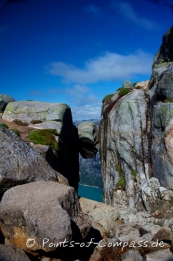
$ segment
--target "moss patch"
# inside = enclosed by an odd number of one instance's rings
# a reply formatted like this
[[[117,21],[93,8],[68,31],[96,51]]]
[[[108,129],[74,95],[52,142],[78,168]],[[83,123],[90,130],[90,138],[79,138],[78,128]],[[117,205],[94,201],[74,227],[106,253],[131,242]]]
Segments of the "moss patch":
[[[3,123],[0,123],[0,127],[1,126],[7,129],[9,128],[7,124]]]
[[[57,133],[55,129],[44,129],[42,130],[32,130],[29,134],[29,140],[35,144],[47,145],[51,147],[55,150],[58,150],[58,145],[55,139],[54,135],[57,135]]]
[[[34,124],[42,123],[44,121],[38,120],[32,120],[31,123]]]
[[[19,125],[26,126],[29,124],[27,123],[17,119],[15,119],[14,122]]]
[[[130,89],[122,87],[122,88],[119,89],[119,95],[123,97],[123,96],[127,95],[130,91]]]
[[[138,172],[137,170],[132,170],[131,172],[132,178],[135,182],[136,181],[136,177]]]
[[[165,98],[163,102],[166,103],[171,102],[173,101],[168,98],[166,98],[166,100]]]
[[[19,130],[18,130],[14,128],[9,130],[12,130],[14,132],[19,136],[20,135]]]
[[[118,182],[116,184],[116,188],[119,187],[123,188],[121,189],[125,189],[125,187],[126,183],[124,178],[120,178]]]
[[[123,171],[120,165],[121,164],[117,164],[115,168],[116,170],[119,174],[120,178],[118,182],[116,184],[116,188],[120,188],[124,190],[125,188],[126,183],[124,178]]]
[[[107,95],[103,98],[102,103],[104,103],[108,101],[112,98],[114,94],[109,94]]]

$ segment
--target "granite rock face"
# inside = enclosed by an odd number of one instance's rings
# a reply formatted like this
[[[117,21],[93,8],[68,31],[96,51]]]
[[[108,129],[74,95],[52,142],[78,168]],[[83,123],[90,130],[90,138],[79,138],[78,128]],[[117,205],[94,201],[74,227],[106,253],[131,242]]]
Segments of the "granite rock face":
[[[119,214],[117,210],[114,208],[105,204],[92,200],[91,200],[84,198],[80,198],[80,204],[83,212],[88,215],[94,221],[98,223],[100,227],[99,231],[100,231],[102,236],[105,237],[109,237],[114,229],[115,229],[117,219],[119,218]]]
[[[87,158],[95,158],[98,150],[97,150],[96,146],[97,142],[97,129],[96,125],[92,122],[87,122],[83,123],[78,126],[79,142],[79,150],[82,157],[86,159]]]
[[[41,129],[55,129],[57,133],[56,140],[58,144],[57,159],[57,170],[64,176],[68,179],[69,184],[77,190],[78,189],[79,175],[79,162],[78,158],[79,156],[78,137],[77,128],[73,125],[71,111],[70,107],[68,105],[61,103],[49,103],[34,101],[25,101],[23,102],[15,102],[9,104],[6,108],[3,114],[2,118],[7,121],[11,122],[13,121],[21,123],[28,124],[30,128]]]
[[[35,181],[45,180],[46,181],[56,181],[68,185],[68,180],[59,173],[51,168],[44,158],[38,154],[35,150],[20,139],[14,132],[0,126],[0,197],[2,197],[3,193],[10,188],[14,186]]]
[[[152,136],[151,145],[151,150],[153,169],[153,176],[157,178],[161,185],[169,189],[173,189],[173,159],[172,155],[173,145],[173,136],[172,132],[173,128],[173,94],[173,54],[172,50],[173,42],[173,26],[166,34],[165,34],[163,38],[163,42],[158,52],[155,57],[153,65],[153,69],[151,78],[149,86],[150,88],[149,92],[150,98],[150,105],[152,124],[151,132]]]
[[[130,207],[133,208],[136,202],[140,200],[138,193],[138,186],[149,178],[150,164],[149,138],[150,132],[150,123],[148,107],[148,96],[146,91],[142,89],[138,90],[133,90],[128,94],[122,98],[117,95],[117,99],[103,106],[103,110],[99,128],[102,172],[104,187],[104,199],[106,204],[114,205],[114,194],[118,188],[126,190]]]
[[[162,187],[168,190],[173,189],[173,158],[172,154],[173,148],[173,50],[173,26],[164,36],[162,44],[154,59],[151,78],[147,88],[144,82],[134,84],[127,92],[123,92],[123,87],[114,94],[108,101],[103,104],[102,111],[102,115],[99,127],[99,136],[102,172],[104,188],[104,202],[112,206],[121,207],[120,205],[124,205],[132,209],[140,209],[144,206],[147,211],[152,212],[164,204],[163,198],[159,192]]]
[[[164,35],[162,40],[162,44],[155,56],[154,58],[153,67],[162,67],[159,65],[163,65],[165,63],[172,62],[173,60],[173,25]]]
[[[3,112],[5,109],[8,103],[13,102],[15,102],[14,98],[11,97],[11,96],[4,94],[0,94],[0,112]]]
[[[54,170],[58,171],[58,157],[57,153],[54,149],[49,146],[45,145],[34,144],[30,144],[31,147],[33,147],[33,149],[37,151],[49,164]]]
[[[39,181],[14,187],[8,190],[4,195],[1,202],[0,214],[1,218],[1,229],[4,236],[8,242],[24,250],[37,251],[42,250],[46,252],[52,251],[58,248],[58,243],[63,242],[66,238],[66,242],[75,238],[76,240],[87,236],[91,225],[88,216],[84,214],[81,210],[77,195],[73,188],[55,182],[47,181]]]
[[[64,115],[64,113],[70,109],[68,105],[61,103],[49,103],[34,101],[25,101],[21,102],[15,102],[8,104],[8,105],[5,110],[2,118],[5,120],[10,122],[15,120],[19,120],[21,121],[29,124],[33,121],[43,121],[41,122],[48,121],[63,121]]]

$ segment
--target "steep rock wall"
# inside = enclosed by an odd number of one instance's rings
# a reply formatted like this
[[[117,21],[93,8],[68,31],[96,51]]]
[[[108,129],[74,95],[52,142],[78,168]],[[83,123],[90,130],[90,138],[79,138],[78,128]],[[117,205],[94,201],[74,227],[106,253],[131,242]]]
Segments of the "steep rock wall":
[[[103,103],[101,120],[99,127],[99,136],[102,172],[104,188],[104,202],[113,206],[125,206],[138,209],[144,205],[147,210],[153,210],[153,206],[160,203],[159,193],[162,189],[160,185],[168,189],[173,189],[173,158],[172,154],[173,150],[173,51],[172,47],[173,39],[173,27],[163,36],[163,42],[154,59],[151,78],[147,88],[144,82],[136,84],[139,86],[133,85],[128,91],[121,88],[111,97]]]
[[[158,52],[155,57],[153,65],[153,71],[152,76],[150,82],[150,92],[149,90],[151,105],[152,131],[152,144],[151,149],[153,168],[153,176],[157,178],[160,181],[161,185],[170,189],[173,189],[173,158],[172,154],[173,150],[173,27],[171,27],[169,31],[163,36],[163,42]]]
[[[148,95],[146,90],[133,88],[127,95],[122,97],[119,95],[119,91],[105,104],[103,106],[102,118],[101,118],[99,130],[100,136],[100,140],[101,160],[104,188],[104,195],[105,203],[112,205],[116,205],[116,195],[117,191],[125,189],[127,193],[128,203],[132,208],[139,199],[138,194],[138,187],[149,177],[150,167],[150,141],[149,143],[150,129],[149,111],[148,100]]]

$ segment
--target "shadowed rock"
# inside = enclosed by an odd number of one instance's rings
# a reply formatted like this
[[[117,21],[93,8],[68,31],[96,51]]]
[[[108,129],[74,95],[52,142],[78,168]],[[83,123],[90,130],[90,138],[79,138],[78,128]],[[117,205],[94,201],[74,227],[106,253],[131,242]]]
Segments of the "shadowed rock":
[[[173,28],[172,26],[169,31],[163,36],[163,41],[161,46],[158,52],[155,57],[153,64],[153,68],[150,83],[150,90],[149,92],[151,104],[150,108],[151,110],[151,115],[152,125],[151,132],[152,136],[151,145],[151,151],[153,171],[153,176],[157,178],[161,185],[169,189],[173,189],[173,159],[172,155],[173,145],[172,141],[173,137],[173,97],[172,95],[173,87]]]
[[[3,112],[5,109],[8,103],[12,102],[16,102],[15,101],[12,97],[5,94],[1,94],[0,97],[0,112]]]
[[[162,40],[162,44],[154,58],[153,67],[153,68],[160,67],[165,63],[173,61],[173,25],[164,35]]]
[[[15,247],[16,246],[10,245],[0,245],[0,260],[3,261],[30,261],[30,260],[23,250],[20,249]]]
[[[56,140],[58,144],[58,152],[57,150],[58,158],[58,171],[64,176],[68,179],[69,184],[77,190],[78,190],[79,174],[79,165],[78,158],[79,154],[78,139],[77,129],[73,124],[72,119],[71,110],[69,106],[63,103],[49,103],[34,101],[25,101],[21,102],[11,103],[7,106],[2,118],[7,121],[13,121],[17,122],[21,124],[29,124],[30,127],[38,129],[56,129],[57,135]]]
[[[83,123],[78,126],[79,142],[79,150],[82,157],[86,159],[87,158],[95,158],[98,150],[97,150],[96,146],[97,142],[97,129],[96,125],[92,122],[87,122]]]
[[[38,154],[35,150],[20,139],[14,132],[0,126],[0,197],[2,197],[3,193],[8,189],[14,186],[35,181],[45,180],[46,181],[56,181],[68,185],[68,180],[59,173],[52,169],[43,157]]]

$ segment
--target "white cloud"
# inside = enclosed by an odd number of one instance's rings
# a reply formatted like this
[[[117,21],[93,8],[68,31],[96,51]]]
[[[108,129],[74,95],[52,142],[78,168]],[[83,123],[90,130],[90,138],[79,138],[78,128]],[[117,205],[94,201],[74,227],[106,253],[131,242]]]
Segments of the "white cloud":
[[[145,17],[143,17],[139,14],[136,13],[134,9],[130,4],[129,2],[119,1],[120,0],[116,0],[111,2],[111,7],[112,7],[123,15],[126,19],[131,21],[137,25],[144,28],[148,30],[154,30],[159,27],[159,24],[155,21],[149,19]]]
[[[78,84],[72,88],[68,88],[67,87],[66,92],[70,97],[71,95],[72,101],[75,105],[80,106],[84,105],[91,104],[98,102],[100,100],[97,97],[92,94],[90,89],[85,86],[82,86]]]
[[[82,86],[78,84],[77,84],[72,88],[68,88],[66,89],[66,93],[73,96],[76,96],[77,93],[79,95],[87,93],[89,90],[86,86]]]
[[[65,63],[61,62],[53,62],[49,64],[48,69],[48,73],[54,75],[59,76],[63,78],[64,82],[73,82],[83,84],[91,83],[95,83],[101,81],[121,80],[125,79],[129,79],[134,76],[141,75],[150,75],[151,71],[151,66],[153,58],[154,57],[150,54],[139,51],[134,54],[122,55],[122,54],[107,52],[101,56],[90,60],[86,61],[83,69],[78,68],[73,65],[69,65]]]
[[[95,119],[99,119],[101,115],[101,103],[96,103],[93,105],[87,105],[75,107],[71,106],[73,118],[75,120],[84,120]]]
[[[94,5],[90,5],[86,7],[85,10],[87,13],[91,13],[95,15],[97,15],[99,12],[99,8],[96,6]]]

